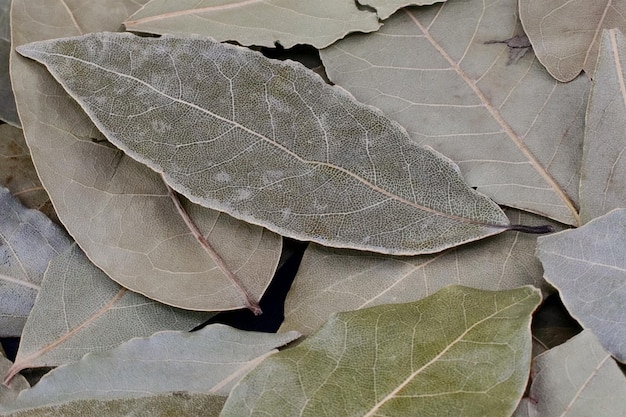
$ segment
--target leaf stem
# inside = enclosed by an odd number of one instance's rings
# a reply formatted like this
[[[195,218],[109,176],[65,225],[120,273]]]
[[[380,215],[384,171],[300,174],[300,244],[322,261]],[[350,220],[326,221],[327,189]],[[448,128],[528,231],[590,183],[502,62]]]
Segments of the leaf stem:
[[[189,229],[198,241],[205,251],[215,263],[219,269],[223,272],[242,295],[244,299],[246,307],[256,315],[262,314],[262,311],[257,301],[255,301],[239,279],[230,269],[224,260],[202,234],[183,206],[177,194],[163,179],[164,184],[168,190],[168,194],[176,207],[179,213]]]

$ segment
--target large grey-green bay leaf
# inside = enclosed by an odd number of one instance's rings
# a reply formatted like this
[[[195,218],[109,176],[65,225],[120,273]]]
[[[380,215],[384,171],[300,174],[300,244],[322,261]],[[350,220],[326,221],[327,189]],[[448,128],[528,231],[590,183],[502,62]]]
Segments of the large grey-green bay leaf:
[[[128,34],[103,33],[22,45],[18,52],[44,63],[53,75],[80,104],[107,138],[129,155],[164,175],[165,181],[192,201],[291,237],[337,247],[345,247],[397,254],[429,253],[501,232],[510,222],[496,204],[467,186],[455,164],[440,154],[412,143],[405,130],[376,109],[359,103],[344,90],[326,85],[321,79],[297,63],[272,61],[247,49],[221,44],[207,39],[166,36],[157,39],[141,38]]]
[[[182,308],[204,310],[227,310],[245,307],[246,303],[240,291],[205,252],[179,214],[160,176],[107,143],[83,111],[42,66],[13,53],[11,61],[12,80],[23,129],[35,166],[62,222],[91,260],[121,285],[159,301]],[[184,200],[183,204],[196,225],[255,300],[260,298],[273,275],[280,254],[281,240],[277,235]],[[12,9],[12,38],[15,45],[46,39],[77,35],[90,30],[116,30],[122,20],[139,8],[142,2],[127,0],[105,0],[84,7],[80,0],[71,3],[58,0],[15,0]]]

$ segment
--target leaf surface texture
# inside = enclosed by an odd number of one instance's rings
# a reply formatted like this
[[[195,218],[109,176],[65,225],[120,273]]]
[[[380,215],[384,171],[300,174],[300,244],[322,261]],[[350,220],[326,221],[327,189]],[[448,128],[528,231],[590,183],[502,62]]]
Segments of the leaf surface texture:
[[[353,0],[325,0],[309,1],[287,0],[243,0],[235,1],[213,0],[186,0],[173,2],[165,0],[152,0],[130,17],[124,24],[127,30],[161,34],[196,34],[211,37],[219,41],[234,40],[243,45],[254,45],[274,47],[276,42],[287,49],[297,44],[309,44],[319,48],[326,47],[351,32],[372,32],[381,27],[376,14],[366,10],[359,10]]]
[[[564,223],[578,225],[578,190],[585,110],[589,83],[584,77],[563,85],[550,78],[531,52],[515,63],[509,64],[509,48],[505,42],[522,32],[517,16],[517,0],[505,0],[494,3],[483,1],[449,1],[440,5],[404,9],[388,19],[382,29],[372,34],[351,36],[321,51],[321,57],[330,79],[354,94],[359,100],[377,107],[404,126],[416,143],[431,146],[457,162],[468,183],[500,204],[540,214]]]
[[[620,31],[614,29],[604,32],[596,70],[591,90],[586,120],[585,143],[584,141],[580,191],[581,199],[581,220],[583,224],[607,213],[613,209],[626,207],[626,134],[626,97],[626,39]]]
[[[608,417],[621,417],[626,409],[626,378],[609,353],[605,351],[592,332],[586,330],[565,343],[550,350],[533,359],[533,378],[529,394],[533,401],[528,402],[529,416],[538,417],[581,417],[593,415]]]
[[[564,304],[572,316],[578,320],[583,327],[592,331],[606,350],[622,362],[626,362],[626,318],[624,312],[626,301],[626,260],[623,255],[623,249],[626,245],[626,209],[615,209],[607,214],[591,221],[581,228],[570,230],[539,238],[537,254],[543,265],[545,279],[558,289]]]
[[[74,244],[51,262],[43,281],[39,295],[25,325],[12,373],[26,368],[61,365],[77,361],[88,352],[98,352],[110,349],[134,337],[148,336],[155,332],[163,330],[190,330],[212,316],[208,313],[183,310],[162,304],[121,287],[90,262],[78,246]]]
[[[376,415],[415,416],[415,410],[427,410],[430,416],[448,416],[452,415],[509,417],[523,394],[529,370],[531,349],[530,315],[541,300],[540,292],[530,287],[500,292],[490,292],[451,285],[431,296],[412,303],[380,306],[335,315],[318,331],[296,346],[269,357],[243,378],[233,390],[222,412],[221,417],[251,415],[302,416],[337,415],[372,416]]]
[[[177,307],[201,310],[231,310],[243,307],[247,304],[240,290],[205,252],[175,206],[160,176],[125,155],[107,142],[82,110],[41,66],[14,54],[11,61],[15,93],[26,139],[39,175],[54,204],[61,221],[92,261],[120,284],[146,296]],[[280,237],[264,230],[235,220],[230,217],[182,200],[182,204],[199,230],[225,262],[229,271],[236,275],[253,299],[258,300],[266,289],[278,263],[281,245]],[[90,30],[116,30],[123,19],[139,8],[138,2],[123,0],[100,2],[95,6],[68,9],[63,1],[26,1],[16,0],[12,8],[13,36],[15,46],[37,40],[74,35]]]
[[[35,43],[17,48],[22,54],[42,62],[81,105],[111,142],[139,161],[162,173],[167,183],[193,201],[290,237],[328,245],[403,255],[434,252],[501,232],[509,226],[508,219],[495,203],[466,185],[455,164],[440,154],[412,143],[403,128],[371,107],[360,104],[341,89],[328,86],[318,76],[297,63],[272,61],[247,49],[206,40],[174,37],[142,38],[127,34],[103,33]]]
[[[553,77],[562,82],[572,81],[583,69],[589,77],[593,77],[602,36],[603,29],[617,28],[626,32],[626,0],[577,0],[573,1],[563,0],[544,1],[540,0],[519,0],[520,17],[525,31],[533,45],[533,49],[541,62]]]
[[[457,284],[487,290],[504,290],[532,284],[548,294],[554,290],[543,280],[543,270],[540,262],[535,256],[537,236],[515,232],[508,232],[494,237],[431,255],[423,255],[412,257],[392,257],[354,251],[328,248],[313,244],[308,246],[286,298],[284,320],[281,326],[281,331],[296,330],[305,334],[311,333],[324,323],[332,314],[343,311],[360,309],[382,304],[408,302],[431,295],[445,286]],[[506,213],[513,222],[531,225],[545,224],[547,219],[508,208]],[[553,223],[557,230],[563,226]]]
[[[36,210],[26,208],[12,196],[8,189],[0,186],[0,337],[18,337],[21,333],[27,318],[37,295],[47,267],[50,261],[70,247],[71,241],[66,232],[40,212]]]

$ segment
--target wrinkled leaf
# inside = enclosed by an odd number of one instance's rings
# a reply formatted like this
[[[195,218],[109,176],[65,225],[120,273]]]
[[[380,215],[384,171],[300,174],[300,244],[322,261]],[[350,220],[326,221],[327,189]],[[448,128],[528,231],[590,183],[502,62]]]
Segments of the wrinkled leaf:
[[[489,417],[494,416],[509,417],[522,396],[529,372],[531,348],[530,315],[542,299],[538,290],[528,287],[499,292],[489,292],[452,285],[433,295],[413,303],[380,306],[335,315],[317,332],[295,347],[281,351],[262,362],[236,385],[228,399],[221,416],[267,415],[278,416],[314,416],[327,415],[374,416],[415,416],[418,410],[428,410],[428,417],[457,415]]]
[[[134,337],[147,336],[162,330],[190,330],[210,318],[211,314],[177,309],[154,301],[119,286],[89,261],[81,250],[74,244],[65,252],[50,262],[38,297],[25,325],[15,363],[8,377],[25,368],[55,366],[77,361],[86,353],[108,350]]]
[[[12,196],[8,189],[0,186],[0,337],[16,337],[21,334],[27,317],[33,305],[49,262],[69,247],[72,242],[64,231],[39,211],[25,208]]]
[[[56,220],[56,215],[47,195],[40,182],[30,156],[30,152],[27,146],[21,129],[8,125],[0,125],[0,185],[7,187],[15,197],[19,199],[22,204],[29,208],[37,209],[41,211],[53,220]]]
[[[603,346],[621,362],[626,362],[626,321],[624,306],[626,306],[626,259],[623,254],[626,243],[626,209],[616,209],[606,215],[591,221],[581,228],[570,230],[539,238],[538,243],[537,254],[543,265],[545,279],[558,289],[564,304],[572,316],[580,322],[583,328],[589,329],[596,335]]]
[[[526,285],[534,285],[547,293],[553,291],[543,279],[543,270],[540,262],[535,256],[536,236],[516,232],[503,234],[437,254],[412,257],[389,257],[360,252],[327,248],[312,244],[308,246],[286,299],[284,318],[281,330],[294,330],[308,334],[324,323],[333,313],[363,308],[381,304],[406,302],[425,297],[448,285],[457,284],[488,290],[499,290],[510,289]],[[506,213],[513,222],[533,225],[545,224],[545,218],[509,209]]]
[[[528,416],[539,417],[586,417],[591,416],[614,417],[623,417],[626,406],[626,378],[608,352],[605,351],[591,332],[585,331],[561,345],[533,359],[532,383],[529,395],[532,400],[525,403],[529,410]]]
[[[81,105],[111,142],[123,149],[129,155],[158,171],[173,188],[199,204],[222,211],[289,237],[328,245],[403,255],[434,252],[500,232],[509,227],[509,221],[497,205],[465,184],[456,166],[442,155],[411,143],[404,129],[371,107],[360,104],[342,90],[330,86],[300,64],[270,60],[251,50],[202,39],[173,37],[143,38],[128,34],[102,33],[20,46],[19,53],[42,62]]]
[[[404,7],[412,5],[420,6],[427,5],[433,5],[431,4],[447,1],[445,0],[357,0],[360,4],[369,6],[375,8],[380,19],[386,19],[398,10]]]
[[[11,0],[0,0],[0,119],[15,126],[19,126],[19,119],[16,110],[15,102],[12,91],[9,70],[9,58],[11,45],[9,12],[10,10]]]
[[[61,221],[94,263],[122,285],[156,300],[178,307],[202,310],[226,310],[240,308],[248,305],[241,288],[226,276],[228,272],[236,274],[253,301],[260,298],[273,275],[280,253],[280,237],[213,211],[182,201],[192,220],[227,265],[220,269],[199,243],[177,209],[160,177],[107,143],[80,108],[41,66],[14,54],[11,60],[14,88],[26,138],[38,173],[54,204]],[[119,27],[119,22],[139,7],[134,0],[110,0],[76,9],[72,14],[63,1],[15,0],[12,15],[13,40],[17,46],[30,41],[80,34],[82,30],[111,30]]]
[[[436,6],[405,9],[388,19],[382,29],[372,34],[351,36],[321,51],[321,56],[331,80],[354,94],[359,100],[377,107],[407,128],[414,142],[431,146],[457,162],[468,183],[501,204],[537,213],[567,224],[579,224],[577,203],[584,116],[589,83],[584,76],[568,84],[560,84],[550,77],[532,54],[528,53],[516,63],[508,65],[510,48],[505,42],[523,31],[517,19],[517,0],[504,0],[499,2],[451,1]]]
[[[180,0],[175,2],[167,0],[151,0],[123,23],[129,31],[163,34],[197,34],[211,37],[219,41],[234,40],[243,45],[255,45],[273,47],[277,43],[286,48],[299,44],[309,44],[319,48],[326,47],[351,32],[372,32],[380,27],[376,14],[366,10],[358,10],[355,0],[320,0],[312,1],[290,0],[201,0]]]
[[[531,42],[538,58],[553,77],[562,82],[571,81],[583,70],[591,77],[593,76],[603,29],[618,28],[626,32],[626,0],[579,0],[575,1],[563,0],[519,0],[520,17],[525,31]]]
[[[150,337],[133,339],[109,351],[87,354],[78,362],[57,368],[46,375],[32,388],[21,392],[15,402],[8,406],[12,409],[58,404],[71,400],[88,399],[107,399],[139,397],[176,391],[183,391],[227,395],[234,384],[261,360],[274,352],[274,349],[292,341],[300,336],[295,332],[276,334],[243,331],[215,323],[195,332],[181,332],[167,331],[156,333]]]
[[[626,161],[624,153],[626,146],[626,85],[624,79],[626,72],[626,39],[618,30],[604,31],[598,62],[590,96],[586,119],[586,127],[581,174],[580,196],[581,202],[580,216],[583,224],[616,208],[626,208]]]
[[[200,394],[181,392],[170,393],[138,398],[130,398],[107,400],[80,400],[67,402],[57,405],[39,407],[2,414],[3,417],[48,417],[52,416],[75,417],[82,417],[96,415],[110,417],[153,417],[157,416],[188,417],[217,417],[223,407],[226,397],[208,394]]]

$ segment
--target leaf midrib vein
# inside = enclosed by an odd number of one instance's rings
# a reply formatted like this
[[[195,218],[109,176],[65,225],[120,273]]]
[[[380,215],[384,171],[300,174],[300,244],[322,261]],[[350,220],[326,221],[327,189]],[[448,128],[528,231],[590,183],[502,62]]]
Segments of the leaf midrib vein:
[[[353,178],[367,187],[391,199],[408,206],[442,217],[455,221],[487,227],[505,229],[510,225],[487,223],[439,211],[405,199],[382,188],[353,173],[342,167],[326,162],[306,160],[279,143],[233,120],[230,120],[193,103],[177,98],[171,96],[157,89],[148,83],[140,79],[128,74],[117,72],[90,61],[68,55],[57,53],[53,53],[39,50],[35,52],[43,54],[77,61],[89,66],[92,66],[105,72],[140,83],[156,93],[161,95],[166,98],[185,106],[189,106],[223,122],[229,124],[250,134],[277,148],[299,161],[307,165],[324,166],[341,172]],[[130,150],[122,143],[114,138],[111,140],[116,142],[117,146],[123,149]],[[59,78],[59,82],[64,83]]]
[[[410,374],[409,376],[384,398],[374,405],[368,413],[364,414],[364,417],[371,417],[389,400],[395,397],[398,392],[399,392],[419,375],[423,371],[442,357],[453,347],[458,343],[462,341],[465,336],[477,326],[503,312],[527,300],[532,294],[526,295],[526,297],[508,305],[504,308],[500,309],[496,309],[496,311],[473,324],[469,327],[460,335],[452,341],[438,354],[418,369]]]
[[[435,39],[430,33],[428,29],[420,22],[413,12],[405,9],[405,12],[422,33],[427,40],[436,50],[449,64],[474,93],[492,117],[501,127],[507,135],[528,160],[535,170],[550,186],[565,205],[570,212],[577,225],[580,224],[580,217],[573,203],[564,191],[523,142],[492,103],[487,98],[484,94],[459,65]]]

